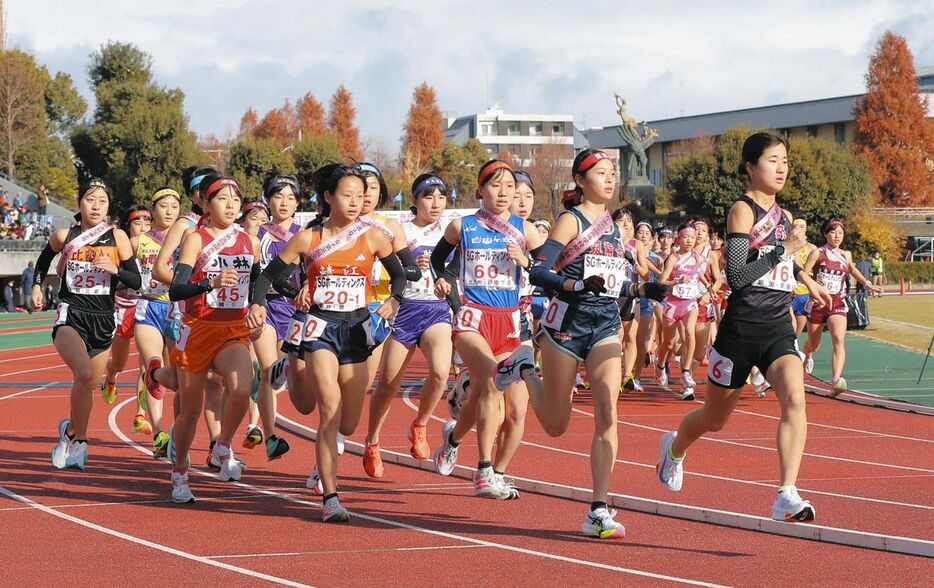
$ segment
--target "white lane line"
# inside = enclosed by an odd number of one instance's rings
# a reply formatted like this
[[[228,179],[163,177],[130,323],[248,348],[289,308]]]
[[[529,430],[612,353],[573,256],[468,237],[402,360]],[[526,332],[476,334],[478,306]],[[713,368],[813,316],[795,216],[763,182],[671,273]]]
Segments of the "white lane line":
[[[155,504],[170,504],[173,502],[168,499],[153,499],[149,500],[121,501],[104,502],[82,503],[57,505],[50,507],[57,510],[79,508],[88,508],[112,506]],[[235,498],[254,498],[261,497],[252,492],[248,494],[228,495],[218,498],[210,498],[198,499],[205,502],[225,500]],[[20,507],[12,507],[0,508],[0,512],[7,511],[12,511],[33,510],[33,506],[24,506]]]
[[[846,402],[873,408],[884,408],[901,412],[905,412],[928,416],[934,416],[934,407],[913,403],[909,401],[892,399],[874,394],[869,392],[856,390],[843,393],[837,396],[832,395],[829,387],[825,383],[821,386],[806,382],[805,387],[806,392],[837,401]]]
[[[934,510],[934,506],[893,501],[888,500],[809,489],[801,487],[799,490],[809,493],[853,500],[927,510]],[[759,481],[754,481],[723,476],[685,471],[685,475],[717,480],[726,482],[774,488],[776,484]],[[540,449],[589,459],[590,455],[586,453],[554,447],[523,440],[520,444]],[[646,464],[627,460],[615,459],[616,463],[647,469],[655,470],[655,464]],[[412,401],[409,392],[411,388],[405,388],[402,394],[403,400],[408,407],[417,412],[418,408]],[[446,421],[442,418],[432,415],[432,419],[442,423]]]
[[[37,355],[31,355],[26,357],[8,358],[4,359],[0,359],[0,363],[4,363],[16,361],[21,361],[30,360],[38,358],[43,357],[58,355],[57,351],[54,351],[50,353],[45,353]],[[42,345],[30,347],[17,347],[10,350],[23,350],[27,349],[50,346],[52,344],[45,344],[47,345]]]
[[[39,503],[18,494],[0,485],[0,493],[40,511],[98,532],[146,547],[196,562],[238,573],[258,579],[264,580],[283,585],[304,588],[308,585],[206,558],[134,536],[75,517]]]
[[[928,331],[934,330],[934,327],[932,327],[915,323],[906,322],[874,316],[872,316],[871,319],[889,323],[896,324]]]
[[[887,535],[804,523],[786,523],[766,518],[734,512],[693,506],[613,493],[608,493],[613,507],[644,513],[777,535],[870,549],[930,557],[934,557],[934,541],[908,537]],[[519,477],[513,477],[514,482],[520,490],[587,503],[591,500],[593,490],[589,489]],[[407,454],[381,449],[384,461],[427,471],[435,471],[433,462],[429,460],[416,460]],[[277,423],[280,427],[293,433],[314,440],[315,430],[277,414]],[[457,464],[452,475],[461,478],[472,479],[475,469]],[[349,452],[363,455],[363,444],[346,439],[345,446]]]
[[[483,545],[469,545],[449,545],[417,547],[383,548],[348,550],[339,550],[273,553],[239,554],[205,556],[211,559],[229,559],[250,558],[273,557],[308,556],[351,554],[379,553],[392,552],[409,552],[443,550],[460,549],[472,549],[476,548],[487,547]]]
[[[8,395],[0,397],[0,401],[17,397],[32,392],[68,383],[66,380],[65,382],[58,381],[46,383],[45,385]],[[140,371],[138,367],[130,368],[123,370],[117,374],[118,377],[124,373],[136,371]],[[46,396],[41,398],[58,398],[64,396],[71,396],[69,395],[58,395],[56,396]],[[57,366],[53,366],[53,368],[36,368],[39,369],[52,369]],[[62,365],[57,367],[62,367],[66,364],[60,364]],[[135,352],[129,355],[136,355]],[[136,397],[135,393],[131,396]],[[7,376],[11,374],[3,374]]]
[[[654,573],[646,571],[548,553],[446,532],[434,530],[399,521],[353,512],[352,516],[359,519],[471,544],[495,548],[500,550],[604,570],[698,586],[716,587],[720,585],[700,581]],[[151,456],[151,452],[128,437],[117,425],[116,416],[120,409],[133,399],[128,399],[112,408],[107,421],[115,435],[129,445],[144,454]],[[227,482],[231,485],[269,496],[276,496],[293,503],[317,508],[321,508],[321,503],[307,500],[257,487],[241,482]],[[204,471],[197,467],[191,467],[189,471],[207,477],[219,479],[213,472]]]

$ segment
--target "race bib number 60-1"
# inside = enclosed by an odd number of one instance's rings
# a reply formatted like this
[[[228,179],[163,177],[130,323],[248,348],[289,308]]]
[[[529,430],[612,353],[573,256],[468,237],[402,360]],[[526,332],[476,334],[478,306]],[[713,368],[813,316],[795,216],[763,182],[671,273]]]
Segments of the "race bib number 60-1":
[[[510,290],[516,288],[516,275],[517,265],[510,257],[506,249],[467,249],[465,255],[464,281],[466,287],[499,290]]]

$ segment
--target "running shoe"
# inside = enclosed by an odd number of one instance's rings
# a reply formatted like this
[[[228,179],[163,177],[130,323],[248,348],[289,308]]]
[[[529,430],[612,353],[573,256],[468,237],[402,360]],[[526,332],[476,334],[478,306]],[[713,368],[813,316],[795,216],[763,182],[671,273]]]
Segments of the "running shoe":
[[[804,369],[807,374],[812,374],[814,367],[814,360],[812,354],[806,354],[804,361]]]
[[[458,447],[452,447],[449,442],[450,435],[456,426],[457,420],[450,420],[443,426],[441,434],[442,438],[442,444],[435,452],[433,458],[436,469],[439,474],[446,476],[450,475],[456,464],[458,451]]]
[[[172,465],[176,465],[176,455],[174,441],[174,423],[170,428],[166,450],[166,456],[168,460]]]
[[[513,384],[518,382],[522,379],[521,370],[528,368],[533,368],[535,363],[532,349],[525,345],[520,345],[514,350],[510,356],[498,363],[494,382],[497,389],[503,391]]]
[[[363,458],[363,465],[366,475],[372,478],[379,478],[383,477],[384,469],[380,451],[379,444],[371,444],[365,441],[365,448]]]
[[[651,363],[651,359],[650,355],[647,351],[645,354],[644,361],[644,367],[648,368]]]
[[[644,390],[639,377],[635,377],[634,376],[633,381],[634,390],[640,392]]]
[[[262,429],[255,425],[248,425],[247,432],[242,444],[243,448],[251,450],[258,445],[263,443],[264,438]]]
[[[338,497],[334,496],[325,501],[323,505],[322,512],[322,518],[323,522],[347,522],[351,519],[349,513],[340,503]]]
[[[149,392],[155,399],[160,400],[162,399],[165,393],[164,387],[155,380],[154,371],[162,367],[162,361],[161,357],[153,357],[150,361],[145,372],[145,384]]]
[[[143,414],[135,414],[132,429],[133,433],[141,433],[147,435],[152,435],[153,430],[152,426]]]
[[[623,388],[628,391],[635,391],[635,379],[633,374],[627,374],[625,378],[623,384]]]
[[[816,510],[809,501],[802,499],[798,494],[796,487],[792,486],[778,493],[775,501],[772,506],[771,519],[779,521],[791,522],[808,521],[813,521],[816,516]]]
[[[116,383],[107,381],[105,376],[105,380],[99,386],[104,402],[109,405],[113,404],[117,398],[117,387]]]
[[[162,458],[167,456],[170,437],[164,431],[160,431],[154,436],[152,445],[153,449],[153,457],[157,459]]]
[[[655,377],[656,381],[660,387],[667,387],[668,383],[668,367],[667,362],[664,367],[660,367],[657,363],[654,364],[655,372]]]
[[[66,467],[66,461],[68,457],[72,442],[67,435],[67,429],[70,422],[69,417],[61,420],[58,428],[59,434],[59,439],[56,445],[51,452],[51,457],[52,465],[58,469],[62,469]]]
[[[681,400],[689,401],[693,401],[695,398],[695,387],[691,386],[686,383],[682,384],[682,391],[680,397]]]
[[[411,456],[416,459],[430,459],[432,455],[431,449],[427,440],[427,426],[418,426],[413,422],[410,427],[408,437],[412,445],[410,449]]]
[[[253,402],[258,402],[258,396],[260,384],[260,373],[261,369],[258,361],[254,360],[253,363],[253,377],[252,379],[250,396]]]
[[[87,446],[86,442],[73,441],[70,446],[68,455],[65,461],[65,467],[70,468],[79,469],[83,471],[85,468],[88,457]]]
[[[507,493],[506,500],[515,500],[520,498],[520,494],[518,489],[513,481],[509,481],[505,480],[504,475],[494,472],[494,475],[498,477],[499,483],[503,486]]]
[[[834,380],[833,383],[831,394],[832,397],[836,397],[842,393],[848,390],[847,383],[845,379],[841,376]]]
[[[172,484],[172,501],[178,504],[184,504],[195,503],[195,499],[191,491],[188,483],[189,479],[187,472],[183,474],[173,471],[171,476]]]
[[[475,487],[475,495],[479,497],[502,500],[506,500],[510,498],[510,492],[506,487],[502,476],[498,476],[491,467],[485,467],[474,472],[473,480]]]
[[[470,384],[469,373],[467,370],[462,370],[458,375],[453,386],[447,395],[446,401],[451,417],[456,420],[459,416],[459,413],[467,399]]]
[[[589,511],[582,525],[582,531],[584,535],[596,537],[603,539],[614,537],[625,538],[625,527],[614,519],[618,511],[601,507],[594,511]]]
[[[337,455],[342,455],[345,450],[345,436],[338,431],[336,435],[337,451]]]
[[[286,387],[288,371],[287,368],[289,364],[288,355],[283,355],[272,364],[269,371],[270,384],[273,390],[277,393],[281,392]]]
[[[220,466],[219,476],[222,481],[240,481],[242,473],[241,463],[236,459],[232,448],[223,446],[218,443],[213,446],[211,458],[212,463],[219,462]]]
[[[290,445],[286,439],[277,436],[273,436],[266,440],[266,447],[267,459],[271,461],[279,458],[290,450]]]
[[[676,432],[668,432],[661,437],[660,444],[660,452],[659,459],[656,465],[656,469],[660,482],[665,485],[667,489],[677,492],[681,490],[683,479],[683,457],[680,459],[675,459],[671,457],[670,449],[677,434]]]
[[[689,370],[682,372],[682,379],[683,383],[692,388],[696,388],[696,382],[693,377]]]
[[[757,397],[762,398],[766,396],[767,391],[770,386],[769,382],[763,378],[762,378],[760,382],[754,385],[754,391]]]
[[[213,470],[218,471],[222,468],[222,463],[219,459],[215,459],[214,453],[214,449],[216,445],[216,440],[212,440],[209,444],[209,450],[206,459],[206,465]],[[241,470],[247,469],[247,464],[242,459],[235,455],[234,456],[234,460],[238,463]]]
[[[137,380],[137,394],[138,406],[140,410],[148,411],[148,403],[146,391],[147,390],[144,376],[141,372]]]
[[[312,472],[306,482],[306,488],[310,489],[312,493],[318,496],[324,496],[323,485],[318,470],[317,465],[315,465]]]
[[[578,388],[583,388],[584,386],[584,380],[580,372],[577,372],[575,378],[575,387]]]

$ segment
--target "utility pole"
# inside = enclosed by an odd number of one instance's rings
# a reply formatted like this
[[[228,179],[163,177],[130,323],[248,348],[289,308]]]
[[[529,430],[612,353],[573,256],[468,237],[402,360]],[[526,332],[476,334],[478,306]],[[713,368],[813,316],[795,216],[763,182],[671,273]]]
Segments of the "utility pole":
[[[5,51],[6,47],[5,46],[6,37],[5,24],[5,13],[3,7],[3,2],[4,1],[0,0],[0,51]]]

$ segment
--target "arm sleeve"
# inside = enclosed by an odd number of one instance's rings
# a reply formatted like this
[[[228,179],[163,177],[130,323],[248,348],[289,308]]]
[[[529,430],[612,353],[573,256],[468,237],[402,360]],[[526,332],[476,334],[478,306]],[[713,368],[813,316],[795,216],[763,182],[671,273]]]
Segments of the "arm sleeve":
[[[529,271],[529,280],[532,285],[537,286],[549,291],[558,292],[563,291],[565,279],[553,271],[552,269],[559,255],[564,247],[564,245],[557,241],[552,239],[547,239],[545,243],[536,250],[535,260]]]
[[[187,264],[177,264],[175,268],[173,279],[169,289],[169,297],[171,301],[176,301],[185,300],[196,296],[211,289],[206,283],[207,280],[202,281],[205,283],[193,284],[189,282],[193,268]]]
[[[417,264],[410,248],[406,247],[396,253],[404,269],[406,280],[416,282],[422,278],[422,272]]]
[[[299,289],[292,283],[291,278],[298,264],[289,264],[286,267],[285,275],[274,277],[272,286],[275,291],[286,298],[295,298],[299,293]]]
[[[282,259],[277,256],[268,264],[265,270],[261,273],[253,281],[251,273],[251,283],[250,304],[255,304],[260,306],[264,306],[266,302],[266,294],[268,293],[270,286],[275,284],[280,280],[287,280],[288,276],[288,269],[290,265],[285,264]],[[256,268],[259,266],[255,265],[252,267]]]
[[[51,244],[47,244],[40,254],[36,263],[35,268],[34,280],[33,284],[41,286],[46,278],[53,258],[58,254],[52,249]]]
[[[750,247],[749,235],[744,233],[730,233],[727,237],[726,245],[727,249],[727,263],[726,274],[728,283],[731,289],[735,291],[750,285],[756,280],[766,274],[780,262],[780,258],[774,250],[752,262],[747,264],[747,258]]]
[[[121,261],[116,275],[121,282],[131,289],[137,290],[141,287],[142,281],[139,271],[139,267],[135,255],[131,258]]]
[[[446,273],[445,264],[448,257],[456,248],[456,244],[452,244],[442,237],[432,252],[430,263],[431,263],[432,278],[436,280],[444,277],[447,281],[449,277]]]
[[[380,259],[390,278],[390,289],[392,297],[400,301],[407,284],[406,272],[399,258],[395,254],[392,254]]]

